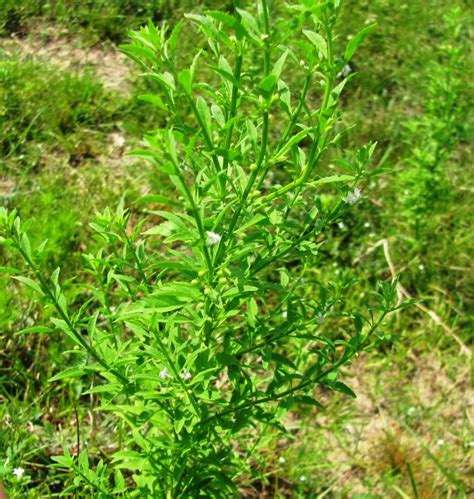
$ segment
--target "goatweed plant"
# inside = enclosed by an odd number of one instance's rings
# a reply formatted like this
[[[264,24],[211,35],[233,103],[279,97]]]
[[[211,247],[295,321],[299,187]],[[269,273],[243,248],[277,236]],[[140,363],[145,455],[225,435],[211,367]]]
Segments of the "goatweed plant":
[[[421,112],[406,121],[404,139],[410,147],[410,155],[404,161],[404,167],[399,176],[399,184],[402,190],[400,198],[405,222],[413,232],[413,236],[418,243],[431,241],[432,234],[440,220],[429,221],[436,215],[444,212],[446,203],[452,199],[454,193],[447,176],[446,165],[460,143],[466,139],[467,129],[466,123],[468,106],[465,101],[466,85],[463,77],[467,69],[467,44],[465,40],[463,13],[460,8],[451,8],[444,17],[443,42],[439,44],[435,57],[428,66],[425,79],[421,87],[424,95]]]
[[[96,254],[83,255],[90,278],[75,290],[73,303],[66,298],[58,268],[49,276],[41,269],[44,247],[34,250],[16,212],[0,211],[3,245],[19,251],[30,272],[13,278],[36,291],[52,313],[51,326],[34,326],[21,333],[64,332],[74,345],[70,366],[52,380],[98,375],[89,391],[100,397],[100,411],[108,411],[128,427],[127,436],[107,463],[88,453],[85,443],[78,457],[65,448],[64,455],[55,457],[55,466],[70,470],[74,478],[64,493],[77,489],[102,497],[116,495],[148,497],[225,497],[238,494],[238,482],[259,475],[254,457],[265,432],[285,433],[285,413],[297,405],[319,406],[315,390],[317,386],[355,396],[339,378],[339,370],[358,355],[386,338],[380,328],[388,314],[398,308],[395,283],[381,283],[366,310],[346,310],[344,304],[352,279],[346,275],[328,284],[311,272],[313,266],[323,267],[326,261],[317,253],[324,240],[324,231],[364,196],[361,184],[370,174],[367,166],[374,149],[373,143],[344,158],[330,156],[342,133],[340,97],[350,77],[346,67],[370,26],[354,36],[341,51],[336,26],[342,3],[337,0],[324,2],[300,1],[289,6],[291,22],[274,29],[267,0],[260,0],[255,13],[235,7],[232,14],[215,11],[187,16],[203,36],[196,40],[196,53],[189,67],[182,67],[176,53],[183,21],[171,31],[151,24],[131,34],[131,43],[122,49],[143,68],[144,75],[158,84],[158,92],[141,97],[161,110],[167,125],[144,136],[145,148],[134,153],[151,161],[158,175],[168,176],[176,191],[171,197],[154,193],[141,200],[159,207],[137,222],[122,205],[114,212],[107,210],[90,224],[103,246]],[[324,176],[323,162],[341,168],[341,173]],[[342,332],[330,333],[324,326],[342,324]]]

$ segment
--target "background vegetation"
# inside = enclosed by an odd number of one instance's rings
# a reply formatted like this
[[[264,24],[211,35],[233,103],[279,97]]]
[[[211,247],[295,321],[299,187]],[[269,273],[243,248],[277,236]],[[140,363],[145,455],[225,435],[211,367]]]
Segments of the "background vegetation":
[[[474,436],[472,429],[474,410],[470,379],[473,306],[472,153],[472,82],[469,76],[472,20],[468,2],[357,0],[346,2],[341,28],[344,34],[354,33],[366,23],[377,22],[377,26],[352,61],[350,70],[358,72],[347,93],[347,123],[358,124],[345,137],[341,147],[354,149],[370,139],[379,141],[373,166],[385,166],[389,171],[365,187],[366,203],[357,206],[337,228],[323,249],[334,261],[331,271],[313,270],[318,278],[331,279],[331,273],[351,272],[359,279],[358,292],[353,294],[354,308],[373,286],[373,280],[401,272],[401,293],[425,300],[420,305],[398,315],[391,324],[393,343],[368,356],[361,356],[347,373],[358,399],[320,395],[325,407],[294,414],[287,439],[260,450],[254,464],[264,470],[263,479],[242,481],[241,490],[244,497],[467,497],[472,491]],[[158,123],[154,108],[136,99],[144,90],[136,69],[119,54],[117,45],[125,40],[127,31],[151,20],[175,22],[185,11],[227,7],[225,1],[190,2],[186,1],[106,0],[71,1],[0,0],[0,205],[17,209],[30,226],[36,245],[47,239],[43,264],[53,270],[59,262],[66,277],[78,272],[83,251],[94,249],[87,220],[103,206],[115,207],[123,197],[133,213],[140,213],[139,196],[170,189],[145,163],[124,156],[140,142],[142,132]],[[74,452],[77,425],[91,456],[106,457],[120,437],[121,428],[105,415],[94,413],[95,397],[82,395],[79,381],[48,381],[65,362],[62,352],[72,346],[61,335],[15,335],[48,313],[38,307],[26,288],[0,273],[0,477],[12,497],[48,497],[59,493],[72,478],[48,466],[66,442]],[[183,58],[193,39],[183,31]],[[20,480],[11,473],[18,465],[27,470]]]

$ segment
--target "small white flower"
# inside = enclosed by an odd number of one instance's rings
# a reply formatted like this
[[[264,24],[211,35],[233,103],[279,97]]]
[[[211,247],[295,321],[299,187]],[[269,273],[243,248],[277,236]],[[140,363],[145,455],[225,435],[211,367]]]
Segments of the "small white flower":
[[[445,440],[443,439],[438,439],[436,443],[439,446],[443,446],[445,444]]]
[[[280,456],[278,460],[278,461],[280,464],[284,464],[286,461],[286,459],[282,456]]]
[[[171,376],[168,372],[168,370],[169,369],[165,368],[164,369],[160,371],[159,376],[160,378],[165,379],[171,378]]]
[[[207,246],[211,246],[219,244],[221,240],[221,236],[220,235],[216,233],[211,231],[207,231],[207,238],[206,242]]]
[[[282,313],[282,317],[286,319],[288,315],[287,311],[283,311]]]
[[[348,64],[346,64],[341,71],[338,76],[346,77],[347,76],[352,72],[352,69],[350,65]]]
[[[25,470],[21,467],[16,467],[18,468],[14,468],[13,473],[14,476],[18,479],[20,479],[23,475],[25,472]]]
[[[183,370],[183,372],[181,374],[181,378],[186,381],[188,381],[192,378],[192,374],[187,370]]]
[[[305,482],[307,480],[306,477],[307,476],[302,475],[301,477],[300,475],[300,480],[301,482]]]
[[[474,441],[470,441],[468,444],[469,447],[474,447]]]
[[[424,264],[419,264],[418,269],[419,267],[419,270],[423,271],[425,268]]]
[[[352,435],[355,435],[357,433],[355,428],[352,424],[348,424],[346,427],[347,432]]]
[[[364,227],[367,228],[371,227],[370,226],[370,224],[371,223],[368,222],[364,223]]]
[[[345,228],[345,224],[343,222],[339,222],[338,225],[338,226],[340,229],[344,229]]]
[[[410,416],[414,416],[412,415],[416,414],[417,410],[414,406],[410,407],[407,411],[407,415]]]
[[[359,201],[362,195],[361,190],[360,188],[356,187],[353,191],[349,191],[346,197],[343,199],[346,204],[352,205]]]

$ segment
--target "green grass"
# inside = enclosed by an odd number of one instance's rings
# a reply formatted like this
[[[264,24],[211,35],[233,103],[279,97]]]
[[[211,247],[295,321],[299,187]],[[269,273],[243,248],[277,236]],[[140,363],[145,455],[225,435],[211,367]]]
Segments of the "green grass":
[[[118,118],[119,107],[113,99],[96,80],[92,74],[75,75],[63,72],[53,67],[47,67],[37,62],[13,60],[0,61],[0,106],[2,114],[0,148],[2,152],[2,173],[21,176],[36,173],[46,166],[41,164],[44,156],[54,153],[64,156],[68,163],[73,166],[84,161],[88,157],[97,156],[101,145],[98,135],[111,130]]]
[[[209,0],[202,2],[198,5],[189,0],[86,0],[79,2],[72,0],[50,0],[40,2],[36,0],[0,0],[0,35],[5,36],[12,33],[27,34],[36,23],[45,22],[52,23],[73,33],[79,34],[84,41],[90,45],[107,40],[116,43],[124,40],[129,29],[135,29],[151,20],[156,23],[165,19],[170,22],[174,22],[181,17],[183,13],[195,8],[217,8],[225,6],[225,2],[214,0]]]
[[[469,348],[472,341],[473,274],[472,269],[472,155],[468,145],[472,137],[472,84],[467,83],[468,57],[448,75],[461,79],[454,108],[447,113],[448,127],[428,138],[444,146],[449,142],[450,152],[439,162],[435,176],[423,177],[418,168],[430,150],[425,133],[440,121],[430,80],[443,81],[436,69],[447,61],[439,49],[446,41],[467,51],[470,22],[467,2],[453,2],[461,8],[461,29],[457,39],[443,16],[455,5],[429,0],[402,3],[392,0],[348,1],[342,26],[347,34],[355,32],[370,16],[378,25],[350,66],[359,73],[347,89],[348,123],[359,124],[344,136],[342,146],[349,149],[370,139],[378,140],[376,161],[392,169],[363,190],[368,200],[360,204],[324,244],[321,251],[334,257],[333,272],[352,271],[361,279],[353,294],[352,306],[366,299],[365,290],[372,287],[373,277],[390,277],[390,270],[381,246],[371,250],[378,241],[388,237],[392,260],[404,286],[413,296],[420,297]],[[452,336],[435,324],[426,313],[414,307],[389,322],[385,329],[397,339],[373,355],[362,356],[348,371],[346,382],[360,395],[356,401],[321,397],[326,409],[295,412],[288,438],[274,446],[263,439],[255,458],[258,479],[244,476],[241,489],[251,498],[265,493],[275,497],[468,497],[473,436],[469,413],[469,362]],[[135,211],[137,196],[162,189],[161,178],[141,163],[129,163],[111,147],[111,133],[121,133],[131,148],[150,123],[158,123],[152,108],[135,100],[145,85],[126,96],[105,88],[93,70],[72,73],[46,61],[5,52],[0,58],[0,204],[18,208],[24,220],[29,219],[35,245],[48,238],[43,265],[51,270],[60,264],[67,277],[79,267],[83,250],[93,247],[87,221],[96,209],[116,205],[123,194]],[[79,395],[83,387],[79,381],[48,383],[48,379],[66,362],[62,352],[72,346],[60,336],[15,336],[15,332],[48,314],[21,286],[0,277],[0,340],[0,419],[0,477],[13,497],[48,497],[60,491],[71,478],[46,467],[65,441],[74,449],[76,406],[83,436],[93,457],[107,457],[107,447],[119,439],[121,429],[107,416],[93,413],[95,399]],[[40,35],[45,26],[67,31],[62,38],[67,45],[75,35],[85,47],[123,41],[128,30],[149,19],[175,21],[188,7],[223,6],[214,2],[198,4],[137,0],[129,2],[93,0],[79,4],[71,1],[0,0],[0,34]],[[11,470],[20,465],[27,469],[28,485],[18,485]],[[416,218],[413,213],[414,200],[427,196]],[[67,292],[74,298],[73,282]]]

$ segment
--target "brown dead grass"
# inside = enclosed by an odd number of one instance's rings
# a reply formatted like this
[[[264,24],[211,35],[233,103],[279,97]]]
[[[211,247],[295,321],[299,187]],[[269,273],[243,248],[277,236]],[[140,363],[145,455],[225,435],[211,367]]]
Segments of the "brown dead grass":
[[[407,364],[403,373],[398,365],[391,365],[388,373],[385,367],[379,370],[377,365],[367,368],[369,356],[361,356],[349,370],[350,385],[358,395],[353,405],[355,419],[351,428],[360,427],[358,435],[354,436],[357,449],[352,455],[341,445],[330,454],[331,461],[346,463],[346,469],[356,466],[361,472],[344,480],[344,486],[355,492],[365,492],[362,478],[376,479],[385,474],[399,474],[405,492],[410,495],[411,487],[407,466],[409,466],[416,480],[420,497],[432,497],[447,485],[446,479],[423,448],[429,449],[448,469],[454,470],[454,474],[466,477],[466,485],[474,463],[467,457],[460,437],[466,427],[466,418],[471,425],[474,415],[474,391],[470,383],[468,367],[461,357],[455,371],[449,373],[440,356],[432,353],[418,356],[412,353],[406,360]],[[400,414],[399,407],[403,401],[406,405],[407,397],[414,412],[411,418],[406,414]],[[406,429],[407,424],[416,434],[417,438]],[[387,491],[380,490],[386,497]],[[394,490],[394,497],[400,497]]]
[[[465,357],[459,356],[456,363],[447,355],[431,352],[407,353],[404,363],[399,360],[389,361],[390,356],[374,358],[373,354],[361,355],[347,371],[346,381],[358,396],[353,402],[345,398],[331,403],[332,394],[319,393],[318,397],[329,407],[326,411],[315,414],[307,428],[301,421],[290,420],[290,426],[300,428],[294,444],[304,455],[313,456],[314,462],[300,461],[301,466],[310,468],[315,484],[326,484],[327,497],[352,497],[358,494],[377,494],[381,497],[401,498],[400,489],[407,497],[414,497],[410,474],[414,477],[419,497],[425,499],[459,493],[461,489],[442,472],[432,456],[468,489],[473,486],[474,464],[470,442],[474,440],[471,432],[474,415],[474,392],[470,379],[469,365]]]

